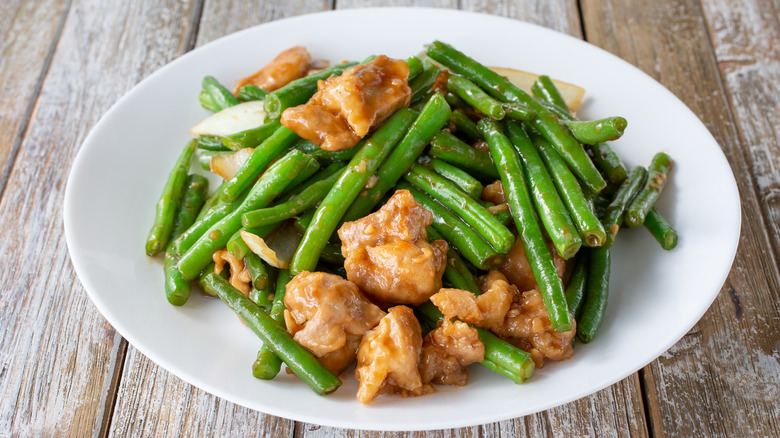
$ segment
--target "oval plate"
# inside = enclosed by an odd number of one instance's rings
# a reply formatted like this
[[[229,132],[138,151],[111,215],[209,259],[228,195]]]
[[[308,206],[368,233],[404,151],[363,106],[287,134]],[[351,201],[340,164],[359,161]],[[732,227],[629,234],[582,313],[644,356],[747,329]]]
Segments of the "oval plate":
[[[81,147],[70,174],[64,202],[65,233],[73,265],[88,294],[107,320],[138,350],[169,371],[196,386],[231,401],[267,413],[309,423],[350,428],[389,430],[415,430],[459,427],[503,420],[540,411],[589,395],[632,374],[667,350],[699,320],[716,296],[729,271],[736,250],[740,228],[740,202],[732,172],[716,141],[694,114],[668,90],[633,66],[588,43],[535,25],[494,16],[438,9],[383,8],[327,12],[276,21],[238,32],[190,52],[146,78],[125,95],[97,123]],[[241,77],[253,72],[282,50],[297,44],[306,45],[315,58],[359,60],[376,53],[404,59],[435,39],[446,41],[485,64],[542,73],[586,88],[586,98],[579,114],[586,119],[622,114],[630,122],[625,136],[613,146],[628,166],[647,165],[659,149],[669,153],[677,162],[658,208],[679,230],[680,240],[677,249],[665,253],[644,229],[622,231],[614,248],[609,305],[602,331],[591,345],[576,344],[574,359],[559,363],[549,362],[521,386],[475,365],[470,368],[471,378],[467,387],[438,386],[436,393],[414,399],[383,395],[366,407],[355,400],[357,384],[348,374],[338,392],[321,398],[293,376],[282,373],[273,381],[255,380],[250,368],[261,343],[222,302],[195,293],[184,307],[170,306],[165,299],[161,261],[144,256],[144,243],[161,189],[193,125],[209,114],[197,103],[201,79],[208,74],[230,86]],[[501,44],[490,43],[488,36],[497,36]]]

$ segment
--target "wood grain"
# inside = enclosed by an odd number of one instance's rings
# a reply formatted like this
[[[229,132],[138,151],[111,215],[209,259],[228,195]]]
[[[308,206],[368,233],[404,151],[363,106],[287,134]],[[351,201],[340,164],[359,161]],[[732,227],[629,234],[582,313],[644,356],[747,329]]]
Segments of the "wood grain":
[[[761,203],[744,150],[746,146],[738,134],[736,118],[731,111],[705,21],[696,1],[677,0],[661,4],[639,1],[609,1],[587,0],[582,3],[586,34],[590,41],[626,59],[657,79],[684,101],[702,120],[717,139],[728,159],[736,176],[742,200],[743,223],[739,249],[729,278],[717,299],[699,323],[679,342],[657,360],[648,366],[643,373],[652,434],[658,436],[778,436],[778,399],[780,384],[780,366],[778,362],[778,301],[780,293],[778,269],[761,214]]]
[[[292,421],[264,414],[232,403],[203,391],[183,381],[156,365],[130,345],[127,350],[127,357],[118,391],[112,424],[111,435],[132,437],[141,436],[260,436],[279,437],[292,436],[296,424]],[[251,4],[243,1],[206,1],[199,19],[199,30],[196,37],[197,45],[202,45],[220,37],[248,27],[285,17],[330,9],[330,2],[292,1],[259,2]]]
[[[5,232],[0,247],[3,255],[3,274],[0,278],[0,364],[0,435],[10,431],[19,436],[96,435],[107,428],[106,414],[110,412],[123,347],[121,338],[96,310],[76,278],[69,261],[62,226],[62,197],[70,165],[86,133],[111,104],[139,80],[176,56],[187,27],[190,5],[180,1],[162,3],[155,1],[112,4],[98,0],[75,2],[70,8],[55,52],[0,204],[0,225]],[[25,33],[33,34],[34,24]]]
[[[0,193],[2,193],[12,166],[38,94],[43,77],[48,69],[52,52],[58,39],[67,6],[66,0],[52,0],[36,2],[20,0],[5,1],[0,9],[0,84],[4,84],[0,92],[0,124],[3,128],[0,132]],[[27,32],[34,27],[36,32]]]
[[[780,1],[752,0],[707,0],[702,2],[704,16],[707,21],[710,36],[714,46],[716,59],[721,72],[740,135],[746,160],[749,166],[773,249],[775,259],[780,258],[780,43]]]

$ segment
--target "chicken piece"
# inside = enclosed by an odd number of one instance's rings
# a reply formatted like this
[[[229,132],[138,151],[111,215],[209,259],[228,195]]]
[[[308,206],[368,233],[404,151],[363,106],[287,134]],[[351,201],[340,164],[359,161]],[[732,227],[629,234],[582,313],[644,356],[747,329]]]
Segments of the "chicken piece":
[[[507,199],[503,187],[501,180],[497,180],[492,183],[485,186],[484,187],[480,197],[483,201],[490,202],[494,204],[507,204]]]
[[[381,55],[370,62],[352,67],[339,76],[332,77],[318,83],[318,90],[306,104],[287,109],[282,113],[281,124],[326,150],[334,151],[352,148],[374,126],[379,124],[401,107],[408,106],[411,95],[411,90],[407,83],[409,68],[404,60],[395,60]]]
[[[515,243],[510,251],[506,256],[504,263],[499,269],[506,277],[510,283],[514,284],[520,291],[525,291],[537,288],[537,282],[525,254],[525,250],[521,239],[516,239]],[[548,246],[552,253],[555,266],[559,277],[563,278],[566,267],[565,260],[559,256],[553,244],[548,241]]]
[[[485,352],[484,345],[479,339],[477,330],[460,321],[453,322],[445,318],[440,326],[430,332],[423,340],[422,357],[419,368],[423,382],[464,386],[468,380],[468,372],[465,367],[473,363],[483,361]]]
[[[229,283],[243,294],[248,296],[251,289],[251,276],[246,268],[242,259],[238,259],[226,250],[219,250],[212,255],[212,259],[216,265],[214,269],[217,274],[221,273],[226,262],[230,267],[230,274]]]
[[[344,370],[355,356],[356,350],[364,333],[379,323],[385,313],[378,307],[367,300],[354,284],[336,275],[319,272],[305,271],[295,276],[287,285],[284,300],[286,308],[285,319],[289,331],[297,342],[309,350],[327,367],[337,375]]]
[[[302,46],[295,46],[282,52],[278,55],[268,64],[257,72],[238,81],[233,89],[236,96],[240,90],[244,85],[251,84],[256,86],[266,91],[270,92],[282,87],[292,81],[303,77],[308,73],[311,57],[306,48]]]
[[[491,271],[480,279],[480,287],[483,293],[477,296],[470,292],[458,289],[442,289],[431,297],[431,301],[441,310],[445,317],[459,317],[465,322],[487,328],[502,324],[506,314],[509,310],[513,300],[518,294],[517,288],[508,283],[503,275],[497,271]]]
[[[480,279],[480,288],[483,293],[478,297],[469,292],[456,289],[443,289],[431,297],[431,301],[440,309],[446,318],[458,317],[466,322],[488,329],[523,349],[531,353],[537,366],[543,367],[543,358],[558,360],[568,359],[573,356],[572,341],[577,329],[566,332],[554,332],[540,292],[535,289],[521,293],[499,271],[492,271]]]
[[[422,351],[421,328],[411,308],[404,306],[397,306],[389,309],[388,313],[375,328],[365,334],[357,352],[357,364],[354,377],[359,381],[358,400],[366,404],[382,393],[399,393],[404,396],[418,396],[434,391],[431,385],[423,383],[418,368]]]
[[[344,119],[326,110],[322,106],[305,104],[286,109],[283,113],[281,121],[284,126],[293,131],[299,136],[308,140],[325,150],[334,151],[350,148],[359,142],[360,137],[355,134]]]
[[[380,210],[359,220],[345,223],[338,232],[342,242],[342,253],[346,259],[344,264],[348,279],[356,284],[369,298],[381,304],[421,304],[441,288],[448,246],[445,241],[439,240],[429,243],[426,229],[432,222],[432,214],[417,204],[408,190],[398,190]]]
[[[532,354],[537,367],[543,367],[542,357],[554,360],[563,360],[570,359],[573,355],[573,347],[572,340],[576,332],[576,328],[566,332],[557,332],[553,329],[540,290],[533,289],[522,293],[512,304],[503,324],[489,328],[495,333],[524,349]]]
[[[328,78],[323,85],[319,87],[317,97],[325,109],[344,118],[355,133],[361,137],[365,136],[371,127],[379,124],[401,107],[409,106],[412,91],[407,82],[410,69],[404,60],[391,59],[384,55],[380,55],[370,62],[347,70],[341,76]]]

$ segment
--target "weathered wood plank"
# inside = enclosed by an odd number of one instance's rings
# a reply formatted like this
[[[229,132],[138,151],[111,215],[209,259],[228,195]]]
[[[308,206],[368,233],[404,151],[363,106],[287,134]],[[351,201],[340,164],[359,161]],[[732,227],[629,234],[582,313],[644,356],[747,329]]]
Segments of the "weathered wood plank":
[[[780,390],[780,371],[777,330],[780,314],[778,307],[780,289],[777,262],[771,255],[770,237],[760,215],[761,203],[754,180],[763,173],[753,174],[744,150],[747,146],[740,139],[699,4],[694,1],[679,0],[662,3],[635,1],[610,1],[584,0],[582,4],[586,34],[591,42],[621,56],[657,79],[678,96],[701,118],[719,142],[734,171],[741,195],[743,221],[740,248],[728,280],[715,302],[699,323],[676,345],[645,369],[643,375],[650,416],[650,428],[655,436],[778,436],[778,401]],[[777,158],[776,152],[770,152],[766,162]]]
[[[702,4],[715,50],[715,55],[722,74],[743,144],[747,146],[743,150],[749,163],[767,228],[774,251],[774,259],[780,257],[780,46],[777,42],[780,37],[780,2],[756,0],[703,0]]]
[[[57,47],[0,205],[0,226],[4,231],[0,249],[5,256],[0,284],[0,364],[0,431],[22,436],[97,435],[107,424],[105,420],[113,399],[115,379],[123,349],[121,338],[105,321],[88,299],[70,265],[62,229],[62,198],[70,164],[88,130],[113,102],[140,79],[176,56],[188,25],[190,3],[178,1],[162,2],[153,1],[110,4],[100,1],[78,1],[71,6]],[[31,25],[24,34],[35,40],[36,26]]]
[[[50,56],[57,41],[67,6],[66,0],[53,0],[37,2],[17,1],[6,1],[0,9],[0,84],[4,84],[0,92],[0,124],[3,128],[0,132],[0,194],[2,192],[13,164],[15,151],[20,143],[31,113],[43,77],[50,63]],[[35,28],[37,32],[28,32],[30,28]]]
[[[159,367],[129,345],[122,378],[118,391],[111,431],[111,436],[268,436],[277,437],[292,436],[294,428],[294,422],[248,409],[207,393],[183,381]],[[286,17],[330,9],[331,1],[294,1],[252,2],[234,1],[206,1],[199,19],[199,28],[196,40],[199,46],[223,36],[254,25]]]
[[[647,434],[638,377],[635,375],[581,400],[540,413],[507,421],[475,427],[426,432],[385,434],[376,432],[346,430],[306,424],[296,427],[296,437],[321,438],[341,436],[354,437],[375,437],[382,436],[405,437],[441,437],[445,436],[460,437],[495,436],[517,437],[558,436],[562,437],[603,435],[608,436],[627,436],[631,434],[642,436]],[[505,16],[535,23],[578,37],[582,37],[577,4],[573,1],[561,0],[552,2],[514,2],[466,1],[461,4],[462,9]],[[336,7],[369,6],[385,5],[389,2],[339,2]],[[441,2],[435,6],[444,6]]]

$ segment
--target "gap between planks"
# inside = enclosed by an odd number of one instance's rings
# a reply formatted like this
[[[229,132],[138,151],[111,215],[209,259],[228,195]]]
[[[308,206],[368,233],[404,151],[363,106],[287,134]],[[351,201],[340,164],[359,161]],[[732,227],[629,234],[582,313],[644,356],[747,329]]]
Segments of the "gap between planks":
[[[114,411],[117,403],[121,382],[124,377],[125,362],[127,358],[128,341],[122,336],[117,350],[115,371],[109,383],[108,387],[109,394],[106,399],[104,416],[101,425],[99,436],[104,437],[109,437],[111,433],[114,417]],[[180,56],[192,50],[195,46],[200,28],[200,24],[205,2],[207,0],[197,0],[193,8],[189,21],[189,27],[182,50],[178,56]],[[68,0],[68,8],[66,8],[66,15],[72,0]]]
[[[26,107],[20,124],[8,157],[4,166],[0,174],[0,201],[4,198],[7,185],[9,179],[16,162],[22,143],[26,135],[35,108],[38,102],[43,84],[51,66],[55,51],[61,36],[70,11],[73,0],[67,0],[56,29],[46,53],[44,61]]]

